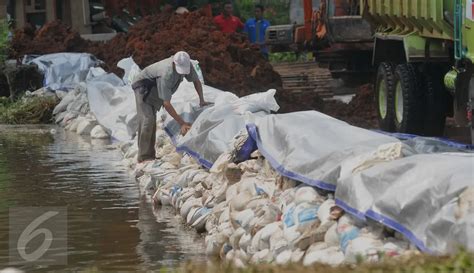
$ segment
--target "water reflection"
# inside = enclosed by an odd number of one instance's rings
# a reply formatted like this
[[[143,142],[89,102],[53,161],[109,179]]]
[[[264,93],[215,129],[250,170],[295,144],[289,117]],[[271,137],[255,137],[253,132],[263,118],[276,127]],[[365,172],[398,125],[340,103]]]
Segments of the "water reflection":
[[[172,211],[163,208],[155,212],[139,192],[137,184],[129,175],[121,160],[121,156],[111,143],[102,141],[92,141],[58,129],[56,134],[50,134],[51,126],[22,127],[0,126],[0,268],[8,264],[8,208],[27,206],[68,206],[68,267],[28,265],[21,267],[29,272],[34,271],[78,271],[91,268],[110,271],[129,271],[157,269],[163,266],[173,267],[186,259],[203,260],[203,239],[192,231],[186,230]]]

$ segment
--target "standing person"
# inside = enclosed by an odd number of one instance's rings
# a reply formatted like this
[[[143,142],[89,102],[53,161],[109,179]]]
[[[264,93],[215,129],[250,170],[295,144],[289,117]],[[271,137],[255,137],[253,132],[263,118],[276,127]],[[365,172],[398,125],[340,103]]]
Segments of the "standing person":
[[[265,58],[268,59],[268,49],[265,44],[265,36],[266,30],[270,25],[269,21],[263,18],[264,9],[263,5],[257,4],[255,7],[255,18],[251,18],[247,20],[244,28],[244,32],[247,33],[249,41],[253,44],[259,45],[261,51]]]
[[[156,117],[156,113],[162,105],[168,113],[176,120],[181,127],[181,134],[184,136],[191,127],[189,123],[185,122],[182,118],[176,111],[170,102],[171,98],[184,78],[193,83],[199,97],[201,107],[207,105],[203,97],[202,85],[194,68],[191,62],[189,54],[183,51],[179,51],[171,57],[150,65],[140,72],[135,78],[132,85],[135,94],[137,110],[138,124],[138,162],[155,159]]]
[[[238,17],[234,16],[233,15],[233,5],[231,1],[226,1],[223,6],[223,10],[221,14],[215,17],[214,18],[214,23],[219,27],[222,32],[227,33],[234,33],[238,30],[242,30],[244,27],[244,25]]]

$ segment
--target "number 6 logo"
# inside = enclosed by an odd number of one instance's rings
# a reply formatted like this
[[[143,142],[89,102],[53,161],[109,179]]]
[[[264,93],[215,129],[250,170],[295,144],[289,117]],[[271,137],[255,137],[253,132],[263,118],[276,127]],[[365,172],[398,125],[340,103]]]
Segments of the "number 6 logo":
[[[53,235],[50,230],[45,228],[41,228],[37,229],[37,227],[45,222],[49,219],[60,213],[58,212],[50,211],[45,213],[38,217],[27,226],[21,234],[18,240],[17,245],[18,252],[23,259],[29,262],[33,262],[39,259],[48,251],[51,246],[53,239]],[[43,243],[34,251],[30,253],[26,253],[26,247],[28,243],[36,237],[42,234],[45,236]]]

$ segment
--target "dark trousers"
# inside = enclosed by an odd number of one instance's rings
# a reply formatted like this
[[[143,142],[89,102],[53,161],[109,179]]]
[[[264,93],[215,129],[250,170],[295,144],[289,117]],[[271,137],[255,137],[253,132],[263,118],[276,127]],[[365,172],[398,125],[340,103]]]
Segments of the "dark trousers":
[[[156,136],[156,113],[158,108],[149,101],[149,94],[151,90],[150,87],[144,86],[133,87],[135,93],[137,113],[138,125],[138,163],[147,160],[154,160],[156,156],[155,146]]]

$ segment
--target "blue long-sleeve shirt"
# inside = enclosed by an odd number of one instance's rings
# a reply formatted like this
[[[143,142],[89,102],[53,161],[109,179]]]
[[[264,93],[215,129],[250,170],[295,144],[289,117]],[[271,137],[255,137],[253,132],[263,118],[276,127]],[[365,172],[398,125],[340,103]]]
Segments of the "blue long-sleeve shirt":
[[[269,21],[268,21],[264,19],[260,20],[256,20],[255,18],[251,18],[246,21],[244,28],[244,32],[248,34],[249,41],[253,44],[257,44],[261,45],[261,49],[263,53],[268,53],[268,49],[265,45],[265,34],[266,30],[270,25]]]

